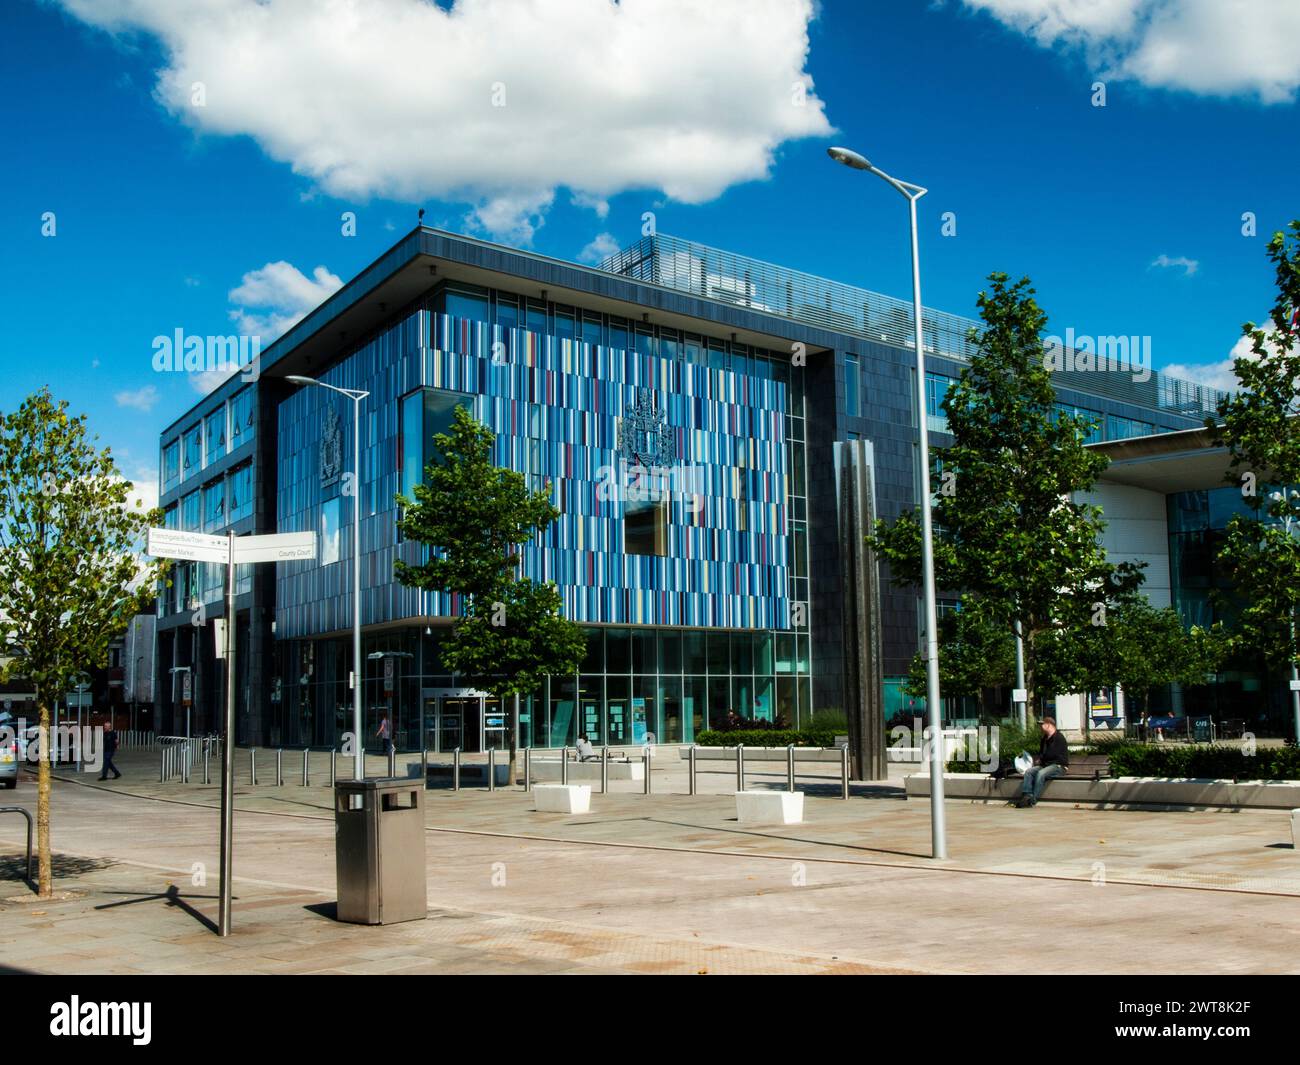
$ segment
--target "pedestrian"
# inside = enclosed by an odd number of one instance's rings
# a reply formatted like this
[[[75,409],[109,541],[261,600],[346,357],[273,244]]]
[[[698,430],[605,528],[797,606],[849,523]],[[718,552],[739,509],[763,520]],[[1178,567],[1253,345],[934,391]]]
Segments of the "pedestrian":
[[[382,753],[386,755],[392,752],[391,728],[387,713],[381,713],[381,718],[376,735],[381,741]]]
[[[104,725],[102,734],[103,750],[103,765],[99,780],[106,780],[111,770],[114,779],[118,779],[122,775],[113,763],[113,758],[118,746],[118,735],[111,716]]]
[[[1021,795],[1015,804],[1020,808],[1035,806],[1049,781],[1061,775],[1069,764],[1068,746],[1063,734],[1058,731],[1055,720],[1051,717],[1043,717],[1040,722],[1041,736],[1039,754],[1035,757],[1033,766],[1026,770],[1022,784]]]

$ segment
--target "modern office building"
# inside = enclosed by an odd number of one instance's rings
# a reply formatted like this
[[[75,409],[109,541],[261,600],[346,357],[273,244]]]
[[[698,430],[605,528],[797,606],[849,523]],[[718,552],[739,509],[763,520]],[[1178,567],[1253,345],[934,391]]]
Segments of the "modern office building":
[[[910,303],[667,236],[648,236],[596,268],[418,227],[261,353],[257,374],[236,373],[161,434],[161,503],[171,528],[240,533],[316,530],[322,546],[317,560],[266,565],[238,576],[239,740],[259,743],[330,744],[350,725],[352,409],[344,396],[284,380],[294,374],[369,393],[362,407],[360,477],[363,663],[368,729],[389,709],[401,744],[472,750],[504,743],[503,708],[462,684],[441,663],[438,649],[458,603],[396,583],[392,563],[418,556],[398,535],[396,495],[415,483],[455,405],[464,404],[497,434],[496,458],[550,491],[562,517],[522,554],[525,574],[557,582],[566,613],[588,633],[588,654],[578,675],[553,678],[522,707],[521,744],[571,744],[579,731],[602,743],[686,742],[727,713],[806,724],[818,709],[886,717],[903,705],[900,684],[919,642],[917,594],[878,579],[860,537],[873,515],[891,518],[916,502],[918,431],[943,439],[942,396],[969,356],[968,319],[926,311],[928,425],[916,425]],[[157,688],[163,730],[183,728],[185,689],[194,732],[217,727],[221,680],[211,622],[222,613],[220,568],[181,563],[159,609]],[[1195,428],[1218,401],[1214,391],[1164,376],[1072,360],[1055,376],[1062,407],[1095,415],[1097,440]],[[617,489],[628,466],[673,471],[668,499],[637,500]]]

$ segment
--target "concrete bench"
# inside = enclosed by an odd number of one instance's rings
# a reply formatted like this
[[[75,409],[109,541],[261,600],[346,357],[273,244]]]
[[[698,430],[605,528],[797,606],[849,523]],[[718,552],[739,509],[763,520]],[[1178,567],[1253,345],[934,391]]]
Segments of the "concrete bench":
[[[800,824],[803,820],[803,804],[804,796],[802,792],[774,791],[754,791],[749,790],[735,792],[738,823],[744,824],[767,825],[779,825]]]
[[[590,812],[591,785],[567,784],[540,784],[533,788],[536,811],[569,814],[584,814]]]
[[[1061,777],[1049,784],[1041,797],[1040,802],[1068,802],[1097,807],[1140,805],[1280,809],[1293,810],[1300,804],[1300,781],[1261,781],[1251,782],[1198,778],[1147,778],[1129,777],[1093,779]],[[944,786],[946,799],[992,802],[1007,802],[1020,796],[1020,778],[996,780],[987,774],[944,773]],[[905,778],[907,799],[928,798],[930,791],[929,775],[917,773]]]
[[[1292,809],[1290,818],[1293,843],[1293,849],[1300,849],[1300,809]]]

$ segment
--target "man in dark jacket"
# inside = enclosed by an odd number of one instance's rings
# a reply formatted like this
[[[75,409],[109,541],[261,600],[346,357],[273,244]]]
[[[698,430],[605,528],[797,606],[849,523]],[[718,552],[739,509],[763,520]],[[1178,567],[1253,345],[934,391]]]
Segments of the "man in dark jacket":
[[[103,765],[99,780],[106,780],[110,771],[113,775],[113,779],[118,779],[122,775],[113,763],[113,758],[118,748],[118,737],[111,716],[104,725],[103,734]]]
[[[1065,737],[1058,731],[1054,718],[1044,716],[1040,723],[1042,735],[1039,754],[1035,759],[1035,764],[1025,772],[1018,807],[1031,807],[1036,805],[1048,782],[1064,772],[1069,763],[1069,753]]]

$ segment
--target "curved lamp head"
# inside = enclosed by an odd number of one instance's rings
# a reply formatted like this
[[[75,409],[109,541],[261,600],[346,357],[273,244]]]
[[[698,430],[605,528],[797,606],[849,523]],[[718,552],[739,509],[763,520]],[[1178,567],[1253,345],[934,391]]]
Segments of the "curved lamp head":
[[[300,385],[313,385],[318,383],[315,379],[298,375],[289,375],[284,378],[287,381]]]
[[[864,157],[858,153],[846,148],[838,146],[827,147],[827,154],[833,159],[842,164],[855,169],[870,171],[874,170],[873,165]]]

